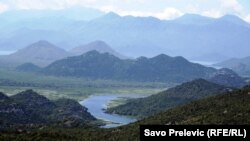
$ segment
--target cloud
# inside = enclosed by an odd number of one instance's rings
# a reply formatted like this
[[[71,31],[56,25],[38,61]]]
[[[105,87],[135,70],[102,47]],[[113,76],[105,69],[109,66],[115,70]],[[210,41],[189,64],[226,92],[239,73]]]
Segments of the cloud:
[[[250,23],[250,15],[248,15],[244,18],[246,22]]]
[[[85,7],[94,8],[106,12],[112,11],[117,13],[122,16],[128,15],[137,16],[153,16],[162,19],[173,19],[182,15],[185,13],[201,14],[202,15],[212,17],[219,17],[225,14],[234,14],[241,17],[245,18],[249,14],[250,10],[246,8],[246,5],[242,5],[239,1],[241,0],[186,0],[184,3],[183,0],[121,0],[62,0],[0,0],[0,13],[5,11],[9,9],[35,9],[39,10],[46,9],[51,9],[56,10],[68,8],[75,6],[81,6]]]
[[[222,12],[218,10],[212,9],[213,10],[203,11],[201,14],[201,15],[214,18],[218,18],[224,15],[223,14]]]
[[[156,13],[155,16],[160,19],[169,19],[167,20],[172,19],[179,17],[184,14],[185,13],[183,13],[179,10],[175,8],[166,8],[163,12],[159,13]]]
[[[147,17],[150,16],[156,17],[163,20],[168,20],[173,19],[179,17],[184,14],[185,13],[183,13],[179,10],[175,8],[170,7],[166,8],[162,11],[158,12],[150,12],[138,11],[128,10],[130,11],[126,10],[120,9],[119,8],[114,6],[115,5],[108,5],[98,8],[107,13],[108,12],[114,12],[122,16],[132,15],[133,16]]]
[[[125,10],[117,7],[113,5],[104,5],[106,6],[96,7],[96,8],[106,13],[110,12],[114,12],[120,15],[121,16],[129,16],[127,15],[136,16],[142,17],[153,16],[154,14],[155,13],[141,11],[129,10]]]
[[[244,8],[243,7],[237,0],[220,0],[221,3],[223,8],[229,9],[233,10],[233,11],[238,13],[242,13]]]
[[[1,3],[0,4],[0,13],[2,13],[8,10],[9,8],[9,6],[5,4]]]

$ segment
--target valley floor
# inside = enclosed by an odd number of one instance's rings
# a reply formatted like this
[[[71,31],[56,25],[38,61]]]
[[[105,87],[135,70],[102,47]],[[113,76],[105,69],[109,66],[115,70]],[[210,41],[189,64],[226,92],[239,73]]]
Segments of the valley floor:
[[[0,69],[0,91],[5,93],[10,96],[22,91],[24,91],[28,89],[32,89],[36,91],[40,94],[45,96],[50,99],[68,98],[80,101],[86,98],[91,95],[96,94],[104,93],[121,94],[154,94],[173,86],[177,84],[160,83],[156,82],[148,83],[150,82],[132,82],[109,80],[102,80],[82,78],[66,77],[61,77],[49,76],[38,74],[21,72],[9,70]]]

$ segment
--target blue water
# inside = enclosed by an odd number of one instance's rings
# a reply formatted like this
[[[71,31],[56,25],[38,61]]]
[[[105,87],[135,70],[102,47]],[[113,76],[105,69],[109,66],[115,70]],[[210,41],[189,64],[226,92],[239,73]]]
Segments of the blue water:
[[[104,128],[110,128],[119,126],[124,125],[137,121],[137,119],[131,117],[118,115],[116,114],[111,114],[105,113],[103,109],[105,109],[107,104],[111,101],[119,98],[121,95],[110,94],[110,95],[105,94],[103,95],[95,95],[91,96],[85,100],[80,102],[80,104],[88,108],[88,110],[94,117],[107,121],[114,122],[101,127]],[[127,95],[128,96],[124,95],[121,97],[130,97],[131,99],[131,96]],[[140,95],[139,97],[141,97]]]

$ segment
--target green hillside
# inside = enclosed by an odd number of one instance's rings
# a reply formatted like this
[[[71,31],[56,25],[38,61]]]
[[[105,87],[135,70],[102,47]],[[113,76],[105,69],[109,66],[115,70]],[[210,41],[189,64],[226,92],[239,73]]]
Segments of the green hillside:
[[[97,120],[89,113],[88,113],[87,109],[81,105],[76,101],[68,99],[60,99],[56,101],[52,101],[43,96],[40,95],[32,90],[27,90],[10,97],[8,97],[2,93],[0,95],[0,128],[13,128],[20,125],[24,126],[41,125],[52,125],[67,126],[71,127],[71,126],[84,124],[90,123]]]
[[[217,70],[207,67],[187,61],[184,57],[171,57],[163,54],[156,56],[152,58],[141,57],[135,60],[122,60],[114,56],[107,53],[100,53],[96,51],[90,51],[80,56],[76,56],[56,61],[40,71],[45,74],[59,76],[68,76],[88,78],[102,79],[123,80],[135,81],[148,82],[167,82],[178,83],[191,80],[197,78],[206,78]]]
[[[149,97],[131,100],[128,102],[126,104],[111,108],[106,111],[109,113],[114,113],[118,114],[134,116],[141,117],[146,117],[164,111],[168,109],[188,103],[192,101],[210,96],[215,95],[221,94],[227,91],[228,90],[226,87],[216,84],[207,81],[202,79],[198,79],[193,81],[185,83],[175,87],[159,93],[160,94],[153,95]]]
[[[186,125],[201,124],[228,124],[232,125],[237,124],[250,124],[250,86],[249,86],[239,90],[201,100],[193,102],[189,104],[183,106],[168,110],[138,122],[132,124],[117,128],[112,129],[86,128],[60,128],[46,127],[38,129],[26,129],[21,131],[17,129],[6,130],[2,130],[0,136],[0,140],[7,140],[18,141],[22,140],[29,141],[33,140],[50,141],[76,141],[74,140],[83,141],[101,141],[99,140],[108,141],[139,141],[139,125],[144,124],[182,124]]]

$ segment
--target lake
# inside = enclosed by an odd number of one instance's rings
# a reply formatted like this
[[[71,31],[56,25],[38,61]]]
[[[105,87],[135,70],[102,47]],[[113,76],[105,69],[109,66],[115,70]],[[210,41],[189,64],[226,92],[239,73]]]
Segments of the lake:
[[[106,125],[101,127],[102,128],[111,128],[119,126],[124,125],[137,121],[137,119],[132,117],[124,116],[115,114],[111,114],[105,113],[103,109],[105,109],[107,108],[107,104],[112,101],[118,99],[122,97],[131,98],[136,98],[148,96],[150,95],[140,94],[128,94],[124,95],[118,94],[103,94],[101,95],[93,95],[84,100],[79,103],[84,106],[85,106],[92,115],[97,118],[100,119],[110,122],[110,123]]]

